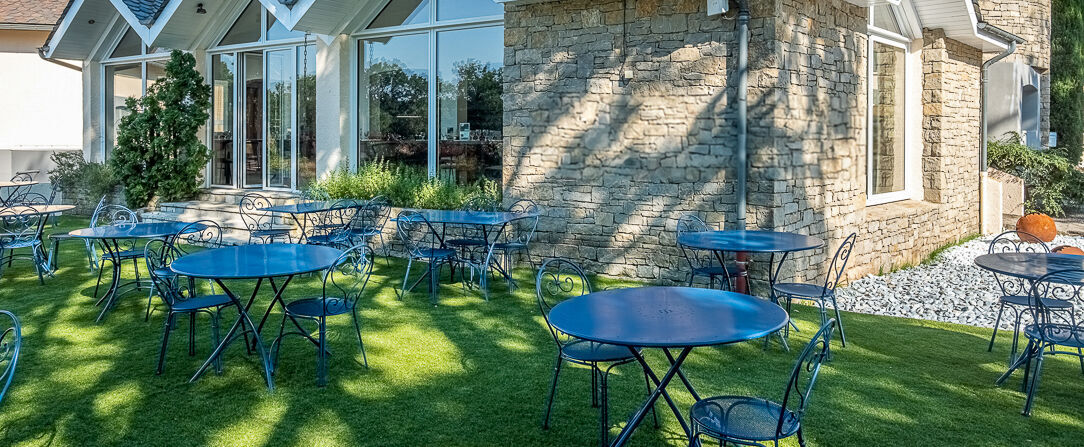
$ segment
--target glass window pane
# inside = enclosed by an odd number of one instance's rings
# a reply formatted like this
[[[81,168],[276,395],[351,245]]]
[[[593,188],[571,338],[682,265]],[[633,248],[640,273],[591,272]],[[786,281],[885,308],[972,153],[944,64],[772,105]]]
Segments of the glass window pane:
[[[262,10],[258,1],[251,1],[219,43],[219,45],[226,45],[255,42],[260,41],[261,31],[261,18]]]
[[[283,25],[271,14],[267,12],[267,21],[268,27],[266,37],[267,40],[275,40],[296,38],[300,38],[304,37],[305,33],[301,31],[293,31],[289,30]]]
[[[165,67],[168,61],[164,60],[158,60],[154,61],[148,61],[146,65],[146,69],[147,87],[148,89],[158,81],[158,79],[165,76]]]
[[[359,42],[361,59],[359,70],[359,163],[377,160],[406,164],[428,170],[428,37],[424,34],[363,41]]]
[[[297,176],[297,189],[303,189],[316,178],[316,51],[315,45],[298,47],[297,85],[298,145]]]
[[[872,111],[872,123],[871,178],[873,194],[879,194],[900,191],[905,189],[905,109],[905,50],[894,46],[873,42]]]
[[[118,126],[122,118],[128,115],[129,111],[125,104],[125,99],[129,97],[142,97],[142,70],[140,63],[111,66],[106,67],[106,91],[105,95],[106,119],[105,127],[106,135],[106,159],[115,145]]]
[[[243,53],[244,71],[244,104],[243,127],[245,134],[244,187],[258,187],[263,186],[263,121],[264,77],[263,65],[264,61],[263,52]]]
[[[429,7],[429,0],[392,0],[380,13],[369,26],[368,29],[406,25],[424,24],[430,22]]]
[[[293,120],[292,111],[293,101],[294,55],[292,49],[285,49],[266,52],[266,67],[267,161],[267,187],[287,188],[292,187]]]
[[[502,5],[498,4],[493,0],[437,0],[437,19],[441,21],[477,17],[481,17],[498,15],[502,15],[504,11]]]
[[[234,111],[236,58],[235,54],[221,54],[212,56],[211,72],[212,84],[212,131],[211,154],[211,184],[233,186],[234,132]]]
[[[873,23],[875,27],[898,34],[902,34],[902,32],[892,6],[887,4],[881,4],[873,7]]]
[[[501,163],[503,116],[502,88],[503,47],[503,29],[499,27],[440,32],[437,36],[438,121],[439,125],[438,162],[439,175],[466,184],[487,178],[499,181],[501,177]]]
[[[141,55],[142,49],[142,42],[138,35],[130,27],[124,35],[110,56],[112,58]]]

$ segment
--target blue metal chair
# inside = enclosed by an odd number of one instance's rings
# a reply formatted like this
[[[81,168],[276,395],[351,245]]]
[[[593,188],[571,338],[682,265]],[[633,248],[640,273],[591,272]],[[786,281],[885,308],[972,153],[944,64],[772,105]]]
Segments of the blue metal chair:
[[[0,380],[3,384],[0,390],[0,401],[1,403],[12,382],[19,357],[22,338],[20,322],[14,314],[5,310],[0,310],[0,316],[5,317],[4,326],[8,326],[0,334]]]
[[[389,217],[391,206],[387,198],[383,196],[376,196],[360,206],[348,225],[350,245],[357,245],[363,243],[368,244],[373,237],[379,238],[386,260],[390,257],[390,250],[383,237],[384,228]]]
[[[40,281],[44,285],[44,274],[49,271],[42,236],[43,225],[47,215],[40,214],[34,206],[21,206],[17,208],[6,208],[0,209],[0,249],[0,273],[2,275],[4,264],[10,266],[13,260],[19,259],[32,261]],[[29,249],[30,253],[19,255],[16,250]]]
[[[314,226],[311,234],[306,237],[306,242],[310,244],[349,248],[351,235],[348,227],[361,206],[357,201],[350,199],[343,199],[335,202],[329,211],[318,214],[320,220],[318,224]]]
[[[835,291],[839,284],[857,240],[857,233],[852,233],[842,242],[829,265],[823,285],[804,283],[775,283],[774,290],[777,298],[785,299],[785,306],[789,315],[793,300],[806,300],[815,302],[819,306],[821,321],[821,325],[827,324],[828,318],[826,305],[830,300],[835,316],[835,320],[839,324],[840,338],[842,346],[846,347],[846,340],[841,318],[836,299]],[[785,329],[785,333],[789,335],[789,324]]]
[[[600,407],[600,445],[607,446],[609,429],[608,414],[608,377],[613,367],[637,361],[627,347],[583,340],[562,332],[549,323],[549,314],[552,307],[561,301],[591,293],[592,289],[590,282],[581,268],[572,261],[561,258],[551,258],[543,261],[536,275],[536,300],[543,318],[557,347],[557,353],[550,393],[547,402],[542,425],[543,429],[549,429],[549,422],[562,365],[566,362],[590,367],[592,376],[592,407]],[[645,383],[649,394],[651,390],[649,378],[644,371]],[[656,427],[658,427],[657,415],[652,407],[652,412]]]
[[[694,404],[690,410],[691,433],[689,446],[694,447],[702,446],[700,438],[704,436],[720,440],[722,445],[732,444],[764,447],[769,442],[778,447],[779,441],[796,435],[800,446],[806,446],[802,428],[802,419],[808,405],[813,387],[818,377],[821,365],[828,359],[830,339],[835,327],[835,320],[831,319],[824,324],[800,354],[784,389],[782,401],[777,403],[764,398],[732,395],[704,398]]]
[[[277,363],[278,355],[284,337],[291,335],[300,335],[317,345],[317,386],[326,386],[328,379],[326,322],[329,316],[351,314],[364,366],[368,369],[368,364],[361,332],[361,322],[358,312],[358,305],[372,272],[373,256],[372,250],[364,245],[357,245],[346,250],[324,274],[322,292],[321,296],[295,300],[286,303],[278,337],[272,344],[273,365]],[[307,320],[316,323],[318,335],[316,339],[312,338],[311,331],[305,329],[298,320]],[[285,331],[287,320],[291,322],[296,330]]]
[[[189,316],[189,356],[195,356],[195,341],[196,315],[207,314],[211,320],[211,349],[213,350],[219,345],[219,323],[221,310],[235,305],[227,294],[200,295],[192,282],[172,273],[169,267],[170,262],[185,254],[173,244],[161,239],[154,239],[147,243],[144,250],[144,256],[149,274],[156,290],[168,308],[168,312],[164,322],[163,335],[156,372],[159,375],[163,373],[169,337],[178,316]],[[222,372],[221,362],[217,359],[215,365],[217,371]],[[161,274],[168,271],[168,275]]]
[[[742,277],[748,274],[734,262],[728,262],[720,264],[711,251],[693,249],[678,244],[689,267],[688,281],[687,286],[692,287],[696,277],[707,277],[709,281],[709,287],[714,289],[717,278],[727,286],[727,290],[733,290],[732,278]],[[693,214],[685,214],[679,217],[677,225],[677,234],[680,238],[681,234],[712,231],[702,219]]]
[[[514,254],[520,252],[525,254],[529,263],[534,265],[529,248],[531,242],[537,229],[541,209],[535,202],[528,199],[522,199],[515,202],[507,208],[508,212],[527,214],[534,214],[534,217],[514,221],[505,229],[502,240],[494,244],[494,252],[501,255],[503,266],[508,272],[510,278],[513,266]],[[509,290],[513,290],[514,282],[509,278]]]
[[[167,240],[181,255],[188,254],[195,250],[207,248],[214,248],[223,247],[221,226],[216,221],[204,219],[188,224],[178,232],[176,236]],[[157,284],[152,280],[148,296],[148,304],[144,321],[148,321],[152,308],[153,297],[157,291]],[[160,278],[172,280],[177,276],[167,265],[154,273]],[[211,280],[212,292],[215,284]]]
[[[441,247],[435,230],[425,216],[417,211],[409,210],[403,210],[396,218],[397,233],[407,252],[408,262],[402,286],[398,294],[399,299],[403,298],[407,292],[411,291],[426,277],[430,278],[429,287],[431,292],[439,286],[439,279],[441,267],[445,264],[452,265],[457,261],[456,250]],[[426,273],[411,286],[407,286],[412,266],[415,261],[425,262],[427,266]]]
[[[117,250],[109,250],[103,245],[110,242],[103,240],[98,240],[102,254],[98,255],[95,251],[94,258],[98,268],[98,275],[93,297],[97,297],[98,290],[102,282],[102,276],[103,272],[102,263],[107,261],[111,263],[121,263],[131,260],[135,270],[136,283],[141,285],[139,264],[138,259],[143,256],[144,250],[133,241],[118,242]],[[104,204],[104,197],[103,204],[95,212],[91,219],[90,227],[130,224],[139,222],[138,217],[135,212],[128,208],[120,205],[112,205]]]
[[[292,242],[290,228],[275,226],[272,213],[260,210],[272,206],[269,199],[258,193],[246,193],[239,203],[239,212],[242,220],[249,232],[248,242],[269,243],[282,238],[287,242]]]
[[[1084,372],[1084,325],[1079,324],[1072,312],[1066,312],[1064,307],[1053,304],[1070,302],[1080,299],[1084,284],[1084,269],[1070,269],[1049,273],[1033,283],[1028,294],[1028,310],[1034,322],[1024,326],[1023,331],[1029,341],[1023,353],[997,381],[997,385],[1002,385],[1017,368],[1024,366],[1023,388],[1027,395],[1022,412],[1024,416],[1030,416],[1039,384],[1045,356],[1052,355],[1069,355],[1078,357],[1082,372]]]
[[[1029,308],[1029,295],[1031,283],[1024,279],[1010,277],[992,273],[1002,293],[999,299],[999,306],[998,315],[994,325],[994,330],[988,346],[988,353],[992,351],[1002,316],[1006,309],[1013,313],[1013,338],[1009,358],[1009,365],[1015,361],[1018,350],[1020,328],[1025,311]],[[1049,247],[1035,236],[1021,231],[1012,230],[1001,233],[992,239],[988,249],[988,253],[1050,253]],[[1052,300],[1047,303],[1049,308],[1072,313],[1074,305],[1069,301]]]

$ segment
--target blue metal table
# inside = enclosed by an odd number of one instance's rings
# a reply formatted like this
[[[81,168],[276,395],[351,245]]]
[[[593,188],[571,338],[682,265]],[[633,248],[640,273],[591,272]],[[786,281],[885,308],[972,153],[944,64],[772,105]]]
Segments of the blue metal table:
[[[133,285],[136,291],[141,288],[143,283],[139,279],[138,262],[136,266],[136,277],[134,281],[122,284],[120,255],[123,250],[120,241],[127,240],[163,238],[167,239],[176,235],[191,224],[184,222],[156,222],[154,223],[128,223],[75,230],[68,234],[73,237],[88,240],[98,240],[106,253],[116,261],[112,262],[113,278],[110,287],[105,295],[98,300],[98,304],[105,303],[96,321],[100,322],[106,313],[111,309],[120,293],[119,288]],[[192,232],[201,231],[207,227],[201,224],[193,226],[187,230]]]
[[[1084,269],[1084,256],[1053,253],[1044,253],[1013,252],[1009,253],[996,253],[980,255],[975,260],[975,264],[982,269],[996,273],[1023,279],[1034,282],[1047,274],[1063,270],[1076,269]]]
[[[304,243],[307,238],[307,224],[308,220],[306,216],[309,214],[321,213],[343,209],[360,205],[356,202],[328,201],[311,201],[293,204],[268,207],[259,209],[259,211],[288,214],[298,226],[300,230],[299,243]]]
[[[688,233],[679,235],[678,243],[688,248],[711,251],[715,254],[721,265],[725,265],[723,258],[725,252],[742,253],[766,253],[770,255],[769,261],[768,296],[773,303],[779,303],[774,291],[774,286],[782,269],[783,264],[790,253],[818,248],[824,246],[824,241],[816,237],[788,232],[753,230],[728,230]],[[786,336],[781,336],[783,344],[787,348]],[[744,267],[745,261],[738,259],[739,266]],[[777,263],[776,255],[782,255]]]
[[[683,415],[665,389],[677,375],[695,400],[701,400],[692,385],[681,370],[681,366],[693,348],[734,343],[764,337],[783,328],[789,320],[787,313],[778,305],[762,299],[733,292],[687,287],[645,287],[601,291],[566,300],[553,307],[549,315],[550,323],[560,331],[585,340],[626,346],[656,386],[638,411],[633,414],[612,445],[624,445],[660,396],[664,398],[688,436],[690,431]],[[661,348],[669,361],[669,368],[660,380],[637,347]],[[675,358],[670,348],[681,350]]]
[[[498,264],[494,265],[492,256],[495,246],[508,224],[523,219],[538,217],[537,213],[491,212],[451,210],[415,210],[422,214],[429,222],[431,231],[436,235],[442,248],[447,248],[446,239],[447,225],[460,226],[475,226],[480,228],[485,242],[484,250],[479,259],[461,259],[461,261],[480,271],[479,286],[488,301],[488,275],[490,266],[494,267],[508,282],[510,291],[517,287],[510,273],[502,266]],[[430,298],[432,303],[436,304],[438,300],[437,287],[431,287]],[[440,224],[441,229],[434,228],[434,224]],[[417,281],[412,288],[417,285]]]
[[[5,207],[13,205],[12,201],[20,196],[20,191],[31,188],[40,182],[34,181],[0,181],[0,206]]]
[[[184,256],[172,262],[171,268],[177,275],[214,280],[230,298],[238,309],[238,318],[220,344],[191,378],[190,382],[198,380],[231,343],[239,336],[238,329],[246,336],[251,332],[254,338],[254,344],[260,354],[268,387],[273,390],[272,367],[265,347],[260,337],[260,331],[267,317],[276,304],[282,305],[282,294],[294,276],[329,269],[343,252],[332,247],[298,244],[258,244],[212,249]],[[275,295],[259,326],[254,325],[248,314],[265,278],[271,283]],[[242,304],[237,296],[224,284],[224,280],[252,280],[257,281],[247,303]],[[281,286],[276,286],[273,279],[286,277]],[[250,346],[246,340],[246,350]]]

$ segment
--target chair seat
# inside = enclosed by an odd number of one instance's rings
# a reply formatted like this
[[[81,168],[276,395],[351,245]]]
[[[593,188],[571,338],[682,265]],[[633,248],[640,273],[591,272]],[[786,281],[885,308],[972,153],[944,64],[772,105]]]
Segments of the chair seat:
[[[411,255],[416,259],[442,259],[454,257],[456,253],[454,249],[447,249],[434,248],[430,249],[422,249],[418,252]]]
[[[834,292],[820,285],[804,283],[778,283],[773,287],[778,295],[785,295],[796,298],[817,299],[832,296]]]
[[[221,306],[232,304],[232,301],[229,296],[224,295],[208,295],[200,296],[184,300],[179,300],[173,303],[172,308],[174,312],[182,312],[209,309]]]
[[[786,438],[796,433],[800,426],[799,418],[792,412],[788,410],[783,413],[783,423],[779,433],[776,432],[782,408],[779,404],[764,399],[741,396],[721,396],[708,398],[695,403],[690,410],[690,419],[701,427],[701,431],[719,438],[727,438],[752,441],[766,441]]]
[[[130,249],[126,250],[122,250],[116,253],[104,253],[103,257],[107,259],[111,259],[116,258],[123,260],[137,259],[143,257],[144,253],[143,250],[135,249]]]
[[[0,243],[0,247],[4,249],[15,249],[35,247],[41,245],[41,240],[26,240]]]
[[[69,234],[65,233],[56,233],[48,235],[48,239],[53,240],[67,240],[75,238]]]
[[[1030,300],[1029,296],[1024,296],[1013,295],[1009,296],[1002,296],[998,301],[1002,303],[1017,306],[1026,307],[1030,306]],[[1047,308],[1056,309],[1072,309],[1073,305],[1072,302],[1068,301],[1045,298],[1043,298],[1043,303]]]
[[[356,237],[366,237],[375,236],[381,234],[382,232],[381,228],[371,227],[367,227],[365,228],[352,228],[348,230],[349,234]]]
[[[273,229],[255,230],[250,230],[250,236],[259,238],[263,237],[267,237],[283,235],[289,235],[291,229],[287,228],[271,228]]]
[[[503,242],[494,244],[494,251],[515,251],[524,250],[527,248],[527,244],[520,242]]]
[[[727,263],[725,271],[723,267],[715,265],[711,266],[699,267],[692,269],[694,276],[724,276],[734,277],[745,276],[748,274],[742,271],[736,263]]]
[[[311,244],[322,245],[331,245],[345,243],[348,241],[349,237],[346,233],[331,233],[327,234],[312,235],[306,238],[306,241]]]
[[[153,273],[160,278],[173,278],[177,276],[175,272],[168,268],[158,268],[153,271]]]
[[[1033,323],[1025,326],[1024,332],[1029,338],[1052,343],[1062,346],[1076,348],[1084,348],[1084,327],[1064,324],[1037,324]]]
[[[623,346],[595,342],[577,339],[564,344],[561,349],[562,356],[568,359],[585,362],[609,362],[626,360],[634,358],[627,347]]]
[[[285,305],[286,312],[291,315],[314,318],[323,316],[340,315],[352,312],[351,306],[347,301],[341,298],[334,298],[330,297],[325,300],[321,297],[313,297],[291,301]]]
[[[487,245],[486,241],[482,239],[463,238],[461,239],[453,239],[446,241],[446,245],[459,246],[483,246]]]

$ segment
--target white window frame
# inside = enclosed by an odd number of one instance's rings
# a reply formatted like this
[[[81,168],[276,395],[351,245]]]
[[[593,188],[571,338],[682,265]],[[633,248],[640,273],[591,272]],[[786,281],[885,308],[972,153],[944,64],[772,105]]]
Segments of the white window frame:
[[[504,26],[504,15],[493,15],[441,21],[437,19],[437,1],[455,1],[453,0],[431,0],[428,5],[430,21],[426,23],[371,29],[366,29],[392,0],[383,3],[372,16],[365,20],[359,31],[352,33],[350,59],[350,119],[353,145],[348,156],[351,170],[357,168],[357,157],[360,141],[359,84],[360,80],[359,65],[361,55],[359,49],[360,41],[377,38],[413,35],[427,35],[428,42],[427,53],[427,81],[428,89],[427,120],[427,154],[428,174],[431,178],[437,176],[439,132],[437,118],[438,109],[435,77],[437,69],[437,33],[445,31],[476,29]]]
[[[920,129],[914,126],[921,126],[921,116],[915,117],[915,111],[921,111],[921,104],[917,104],[913,89],[920,87],[921,73],[914,74],[916,53],[912,50],[912,44],[920,35],[915,34],[916,29],[921,33],[921,27],[917,26],[917,16],[909,2],[905,1],[898,5],[890,5],[900,30],[909,35],[903,35],[874,26],[874,6],[869,7],[867,58],[867,68],[866,173],[866,205],[877,205],[911,199],[922,199],[921,172],[916,172],[922,157]],[[904,184],[902,190],[878,194],[874,194],[873,155],[873,89],[874,67],[873,62],[875,44],[889,45],[903,50],[905,100],[903,106],[904,112]]]
[[[100,159],[104,162],[108,161],[107,157],[108,149],[112,144],[109,137],[108,123],[111,112],[108,108],[108,84],[112,81],[107,76],[109,67],[114,67],[120,65],[139,64],[141,68],[141,96],[145,96],[147,92],[147,62],[166,61],[170,58],[170,52],[148,53],[148,45],[141,40],[140,51],[139,55],[119,57],[114,58],[110,56],[117,48],[131,27],[126,25],[116,38],[106,48],[105,56],[101,61],[99,75],[101,80],[99,92],[101,117],[100,121],[102,140],[99,150]]]

